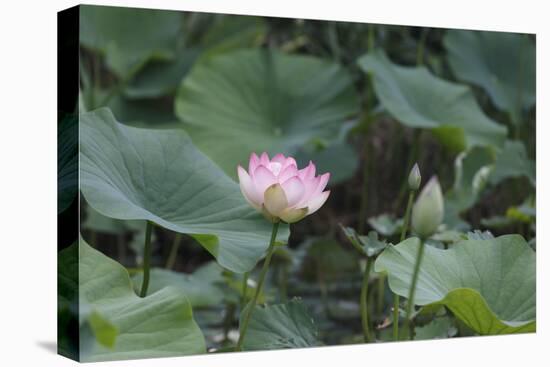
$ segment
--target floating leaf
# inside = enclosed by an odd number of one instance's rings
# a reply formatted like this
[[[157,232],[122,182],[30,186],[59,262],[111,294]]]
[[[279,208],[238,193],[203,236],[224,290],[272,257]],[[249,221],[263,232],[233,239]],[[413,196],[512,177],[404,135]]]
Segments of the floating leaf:
[[[513,114],[513,123],[519,123],[519,112],[523,109],[527,109],[535,105],[535,44],[527,35],[503,32],[448,30],[444,38],[444,44],[447,51],[447,58],[454,73],[458,78],[484,88],[496,106]]]
[[[338,133],[343,122],[358,112],[359,107],[358,100],[350,75],[338,64],[312,57],[288,55],[273,51],[259,50],[242,50],[204,59],[197,63],[183,82],[176,98],[176,113],[197,146],[211,158],[231,177],[236,177],[236,164],[248,161],[250,151],[293,154],[304,144],[316,138],[332,139]]]
[[[251,316],[247,332],[243,344],[243,350],[265,350],[312,347],[321,345],[318,339],[318,333],[312,318],[308,313],[302,302],[298,299],[294,299],[287,303],[267,306],[257,306]]]
[[[79,245],[75,244],[60,253],[60,263],[67,263],[79,258],[78,271],[72,267],[60,268],[61,279],[73,279],[73,287],[60,287],[60,293],[66,299],[72,298],[78,288],[81,332],[81,349],[80,360],[85,362],[134,358],[144,358],[176,356],[205,353],[205,345],[203,336],[193,318],[191,306],[183,292],[175,288],[165,288],[145,298],[138,297],[134,291],[128,273],[124,267],[91,247],[81,239]],[[91,333],[84,332],[89,326]]]
[[[175,56],[178,34],[181,30],[182,24],[182,13],[174,11],[118,7],[113,7],[86,5],[80,5],[80,41],[82,45],[89,49],[100,52],[105,55],[106,62],[110,69],[116,73],[119,77],[126,78],[139,70],[150,60],[172,60]]]
[[[186,295],[193,308],[202,307],[221,304],[225,295],[217,283],[225,282],[222,276],[222,268],[213,261],[200,267],[191,274],[184,274],[164,269],[156,268],[151,269],[151,276],[148,290],[148,294],[152,294],[166,287],[170,286],[181,289]],[[142,277],[141,273],[132,278],[134,283],[135,290],[141,289]]]
[[[65,117],[60,123],[58,127],[58,214],[66,210],[74,200],[78,191],[78,120],[76,115]]]
[[[173,231],[190,234],[217,259],[220,265],[236,272],[244,272],[252,269],[267,249],[271,233],[271,224],[246,203],[237,185],[195,147],[183,130],[152,130],[129,127],[117,122],[109,110],[104,108],[81,115],[81,135],[81,190],[90,206],[102,214],[113,218],[129,220],[148,220]],[[288,227],[283,226],[279,231],[279,240],[285,243],[289,234]]]
[[[457,152],[476,145],[487,146],[501,146],[506,136],[507,129],[486,116],[477,103],[472,92],[468,87],[443,80],[433,75],[424,67],[405,67],[393,64],[382,50],[377,50],[360,58],[358,64],[364,71],[372,74],[375,92],[381,103],[392,116],[409,127],[430,129],[443,143]]]
[[[456,244],[448,250],[442,250],[426,245],[419,273],[415,299],[415,304],[425,306],[445,306],[474,331],[483,335],[503,334],[535,331],[536,304],[535,291],[535,253],[520,235],[508,235],[493,239],[464,241]],[[390,289],[401,296],[407,297],[420,241],[416,238],[410,238],[395,246],[390,246],[380,255],[375,263],[375,272],[388,272]]]

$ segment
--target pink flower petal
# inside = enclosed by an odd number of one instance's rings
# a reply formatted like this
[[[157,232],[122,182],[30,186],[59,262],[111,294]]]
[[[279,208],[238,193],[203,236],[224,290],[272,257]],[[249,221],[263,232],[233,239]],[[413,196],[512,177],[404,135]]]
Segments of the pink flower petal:
[[[280,153],[277,153],[271,160],[271,162],[277,162],[281,164],[282,166],[285,163],[286,159],[284,155]]]
[[[282,183],[282,187],[285,193],[288,202],[288,206],[291,207],[298,203],[302,198],[305,192],[305,188],[302,182],[299,177],[295,176]]]
[[[276,162],[270,162],[267,167],[275,176],[278,176],[280,173],[282,169],[282,165],[280,163]]]
[[[260,160],[256,153],[252,153],[249,160],[249,166],[248,171],[251,175],[259,165],[260,164]]]
[[[266,166],[264,167],[268,167],[270,160],[268,154],[265,152],[263,152],[260,157],[260,164]]]
[[[283,164],[283,169],[292,165],[296,166],[297,168],[297,164],[295,159],[291,157],[288,157]]]
[[[252,180],[257,192],[262,198],[263,203],[263,196],[266,189],[273,184],[277,183],[277,179],[269,169],[262,165],[261,165],[256,168],[252,177]]]
[[[307,206],[307,203],[310,198],[316,193],[316,189],[318,186],[321,178],[322,177],[318,176],[312,178],[308,180],[302,180],[303,183],[305,188],[305,192],[301,200],[296,206],[297,207],[302,207]]]
[[[290,165],[280,172],[280,173],[277,178],[278,178],[279,183],[283,183],[292,177],[296,176],[298,175],[298,171],[295,165]]]
[[[318,210],[326,201],[330,195],[330,191],[324,191],[319,195],[314,197],[309,201],[308,206],[308,215],[312,214]]]
[[[239,185],[242,193],[245,198],[254,208],[259,209],[261,205],[261,201],[259,196],[253,183],[252,180],[246,171],[240,166],[238,166]]]
[[[313,196],[317,196],[317,194],[320,194],[325,188],[330,178],[330,173],[326,173],[322,175],[321,174],[319,184],[316,188],[314,193]]]
[[[305,180],[311,179],[315,177],[316,168],[314,164],[310,161],[307,167],[304,168],[299,171],[299,175],[302,180],[304,181]]]

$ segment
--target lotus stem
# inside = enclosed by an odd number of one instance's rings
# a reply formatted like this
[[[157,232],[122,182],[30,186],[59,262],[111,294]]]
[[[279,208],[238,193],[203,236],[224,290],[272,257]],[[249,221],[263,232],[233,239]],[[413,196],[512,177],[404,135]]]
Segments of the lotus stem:
[[[149,284],[150,274],[150,268],[151,246],[152,222],[148,221],[147,220],[145,239],[143,259],[143,280],[140,295],[142,298],[146,296]]]
[[[240,302],[241,307],[243,307],[245,304],[247,300],[248,280],[249,276],[249,272],[245,272],[243,275],[242,284],[242,292]]]
[[[236,348],[236,352],[242,350],[242,347],[250,319],[256,304],[264,282],[269,266],[271,259],[275,249],[275,241],[279,224],[279,220],[278,222],[273,223],[273,227],[270,242],[265,260],[261,271],[259,280],[252,300],[246,309],[242,324],[239,337]]]
[[[168,258],[166,263],[166,267],[167,269],[171,269],[174,267],[177,256],[178,250],[180,246],[182,237],[181,233],[176,233],[172,244]]]
[[[372,338],[370,332],[368,314],[368,306],[367,301],[369,277],[373,262],[374,258],[369,257],[367,260],[366,268],[365,268],[361,292],[360,300],[361,316],[364,338],[364,342],[368,343],[372,341]]]
[[[423,255],[425,245],[425,241],[421,238],[417,254],[415,265],[408,297],[406,313],[406,328],[409,332],[409,337],[412,341],[414,333],[410,329],[410,322],[414,305],[414,298],[418,276],[419,271]]]
[[[415,191],[410,189],[408,201],[406,209],[405,216],[401,232],[400,243],[404,240],[408,231],[410,220],[410,216],[412,209]],[[393,340],[398,342],[399,338],[399,307],[400,299],[399,295],[395,293],[393,303],[394,301],[393,310]]]

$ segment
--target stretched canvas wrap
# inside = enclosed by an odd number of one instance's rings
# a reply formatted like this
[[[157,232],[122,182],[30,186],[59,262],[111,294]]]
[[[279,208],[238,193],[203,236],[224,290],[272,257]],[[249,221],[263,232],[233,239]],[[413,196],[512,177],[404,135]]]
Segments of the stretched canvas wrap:
[[[58,190],[58,351],[64,356],[85,362],[359,344],[435,339],[536,332],[535,35],[449,29],[84,5],[59,12]]]

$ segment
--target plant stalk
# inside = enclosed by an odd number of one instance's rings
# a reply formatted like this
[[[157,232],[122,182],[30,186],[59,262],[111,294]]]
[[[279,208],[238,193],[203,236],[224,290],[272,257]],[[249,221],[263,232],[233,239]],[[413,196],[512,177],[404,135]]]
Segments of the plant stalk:
[[[174,266],[176,261],[178,250],[180,246],[182,237],[181,233],[176,233],[172,244],[168,258],[166,264],[166,268],[171,270]]]
[[[404,221],[401,232],[400,242],[404,241],[409,227],[410,217],[412,209],[415,191],[411,190],[410,189],[408,201],[406,209]],[[394,301],[393,312],[393,340],[398,342],[399,338],[399,308],[400,298],[398,294],[394,294],[394,298],[393,303]]]
[[[142,298],[146,296],[149,284],[150,274],[150,268],[151,246],[152,222],[147,221],[146,227],[145,242],[144,246],[143,263],[143,280],[140,295]]]
[[[363,189],[361,193],[361,198],[359,216],[358,232],[363,235],[367,219],[368,200],[369,184],[368,186],[369,166],[369,140],[368,131],[366,131],[364,139],[364,153],[363,172],[362,183]]]
[[[367,258],[367,262],[363,278],[360,300],[361,316],[363,330],[364,340],[366,344],[372,341],[372,338],[370,332],[368,314],[368,306],[367,301],[369,277],[373,262],[374,258]]]
[[[257,303],[257,300],[261,291],[269,266],[271,259],[275,249],[275,241],[278,228],[280,222],[274,222],[270,242],[266,257],[261,271],[259,280],[252,300],[246,308],[239,337],[236,348],[236,351],[241,351],[244,340],[250,319],[250,318]]]
[[[249,272],[245,272],[243,275],[242,284],[242,293],[240,301],[240,304],[241,308],[244,306],[247,301],[248,285]]]
[[[418,276],[419,271],[423,255],[425,244],[425,240],[421,239],[417,254],[415,265],[408,297],[406,312],[406,329],[409,333],[409,339],[413,340],[413,333],[410,329],[410,321],[414,305],[414,298]]]

